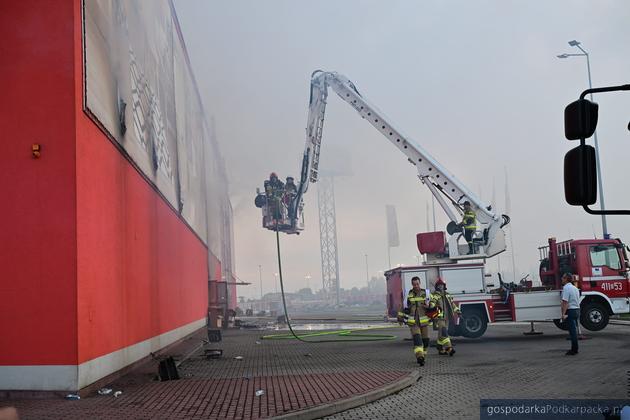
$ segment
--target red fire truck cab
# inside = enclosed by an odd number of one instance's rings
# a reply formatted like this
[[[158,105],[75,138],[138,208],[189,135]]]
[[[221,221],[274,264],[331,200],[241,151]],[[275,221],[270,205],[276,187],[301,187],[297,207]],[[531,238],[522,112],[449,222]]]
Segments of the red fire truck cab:
[[[629,268],[625,245],[618,239],[603,240],[597,239],[558,242],[552,237],[546,246],[540,248],[540,286],[533,286],[531,281],[506,284],[497,275],[487,274],[483,263],[458,264],[454,262],[438,263],[428,263],[418,266],[394,268],[386,272],[388,317],[395,317],[398,311],[406,304],[405,297],[411,286],[411,278],[418,275],[422,286],[433,290],[438,276],[445,280],[449,291],[462,310],[462,319],[458,325],[450,325],[450,335],[476,338],[484,335],[488,322],[527,321],[540,321],[553,320],[559,328],[564,326],[559,323],[560,313],[561,275],[569,271],[574,277],[581,291],[581,323],[587,330],[596,331],[606,328],[610,315],[630,312],[630,282],[628,278]]]
[[[581,293],[581,324],[587,329],[594,331],[603,329],[608,323],[610,315],[630,312],[630,284],[627,276],[630,271],[625,245],[618,239],[599,239],[569,240],[557,243],[555,238],[550,238],[548,245],[540,248],[540,278],[543,286],[552,289],[561,289],[560,279],[563,273],[568,272],[573,274]]]

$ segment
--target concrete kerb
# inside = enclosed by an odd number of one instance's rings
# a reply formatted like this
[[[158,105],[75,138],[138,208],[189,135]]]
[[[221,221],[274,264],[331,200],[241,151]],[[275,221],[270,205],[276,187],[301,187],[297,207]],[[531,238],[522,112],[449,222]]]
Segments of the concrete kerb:
[[[357,395],[349,398],[320,405],[307,409],[281,415],[273,418],[279,420],[308,420],[320,418],[338,413],[370,403],[400,391],[414,384],[420,377],[420,372],[416,370],[411,372],[403,378],[395,382],[361,395]]]

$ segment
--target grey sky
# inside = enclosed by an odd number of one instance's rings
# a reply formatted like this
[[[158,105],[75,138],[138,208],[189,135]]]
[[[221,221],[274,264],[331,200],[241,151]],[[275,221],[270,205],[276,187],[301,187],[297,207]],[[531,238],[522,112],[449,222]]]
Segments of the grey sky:
[[[630,6],[624,1],[257,1],[226,1],[176,0],[176,8],[206,111],[216,121],[216,131],[227,165],[234,208],[237,276],[255,285],[239,288],[239,295],[258,296],[258,264],[263,265],[263,291],[274,291],[275,245],[273,233],[261,229],[260,211],[253,206],[255,190],[273,169],[283,177],[298,174],[305,136],[310,74],[315,69],[337,71],[351,78],[361,93],[391,118],[393,122],[451,171],[461,182],[490,202],[494,178],[498,211],[504,212],[504,166],[509,174],[512,224],[517,273],[535,272],[538,265],[538,248],[551,235],[560,239],[601,236],[601,219],[565,204],[562,183],[562,162],[565,151],[574,146],[563,137],[563,110],[588,84],[584,58],[556,59],[556,54],[573,51],[566,41],[577,38],[590,53],[594,85],[629,83]],[[385,203],[397,207],[401,246],[392,250],[392,265],[415,263],[415,233],[426,230],[426,205],[431,196],[404,157],[337,96],[331,94],[324,128],[322,166],[329,165],[336,150],[350,154],[353,175],[336,180],[337,221],[342,288],[365,285],[365,253],[371,276],[387,268]],[[600,143],[607,208],[630,208],[626,184],[630,134],[625,128],[630,118],[630,94],[600,95]],[[283,236],[283,267],[289,291],[306,285],[305,275],[311,274],[311,286],[321,282],[316,184],[305,197],[307,229],[298,237]],[[609,231],[627,241],[630,236],[630,217],[609,217]],[[443,230],[447,219],[437,208],[438,230]],[[501,257],[502,268],[510,267],[509,252]],[[496,257],[488,266],[495,269]]]

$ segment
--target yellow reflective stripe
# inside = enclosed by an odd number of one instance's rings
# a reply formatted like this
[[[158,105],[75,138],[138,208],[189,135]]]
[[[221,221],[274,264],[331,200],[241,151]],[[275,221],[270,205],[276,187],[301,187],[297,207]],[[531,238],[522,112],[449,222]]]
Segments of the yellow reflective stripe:
[[[398,312],[398,316],[403,317],[407,316],[406,315],[406,314],[402,312]]]
[[[464,212],[463,222],[464,226],[464,229],[470,229],[468,230],[476,229],[476,214],[472,211],[466,211],[468,212]]]
[[[450,338],[446,337],[448,338],[439,339],[438,337],[437,344],[441,345],[450,344]]]
[[[408,325],[411,326],[416,324],[416,321],[412,319],[409,319],[407,322]]]
[[[407,299],[411,302],[419,302],[423,300],[423,298],[419,297],[410,297]]]
[[[424,348],[421,346],[415,346],[414,348],[414,352],[416,355],[424,353]]]

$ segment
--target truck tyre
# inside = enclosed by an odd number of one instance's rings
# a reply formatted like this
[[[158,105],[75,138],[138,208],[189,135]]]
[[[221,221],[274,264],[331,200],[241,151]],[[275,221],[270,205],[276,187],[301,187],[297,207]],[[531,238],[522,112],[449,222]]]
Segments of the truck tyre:
[[[580,321],[582,325],[585,328],[591,331],[598,331],[604,329],[608,325],[609,319],[609,314],[607,308],[603,305],[597,302],[589,302],[581,306],[580,313]]]
[[[560,330],[567,331],[568,329],[568,324],[565,322],[561,322],[561,320],[559,319],[554,319],[553,322],[557,328],[562,329]]]
[[[469,311],[464,310],[462,315],[462,319],[460,323],[460,328],[462,336],[469,338],[477,338],[482,336],[485,332],[487,328],[487,321],[485,316],[480,310],[476,309],[468,310]]]

